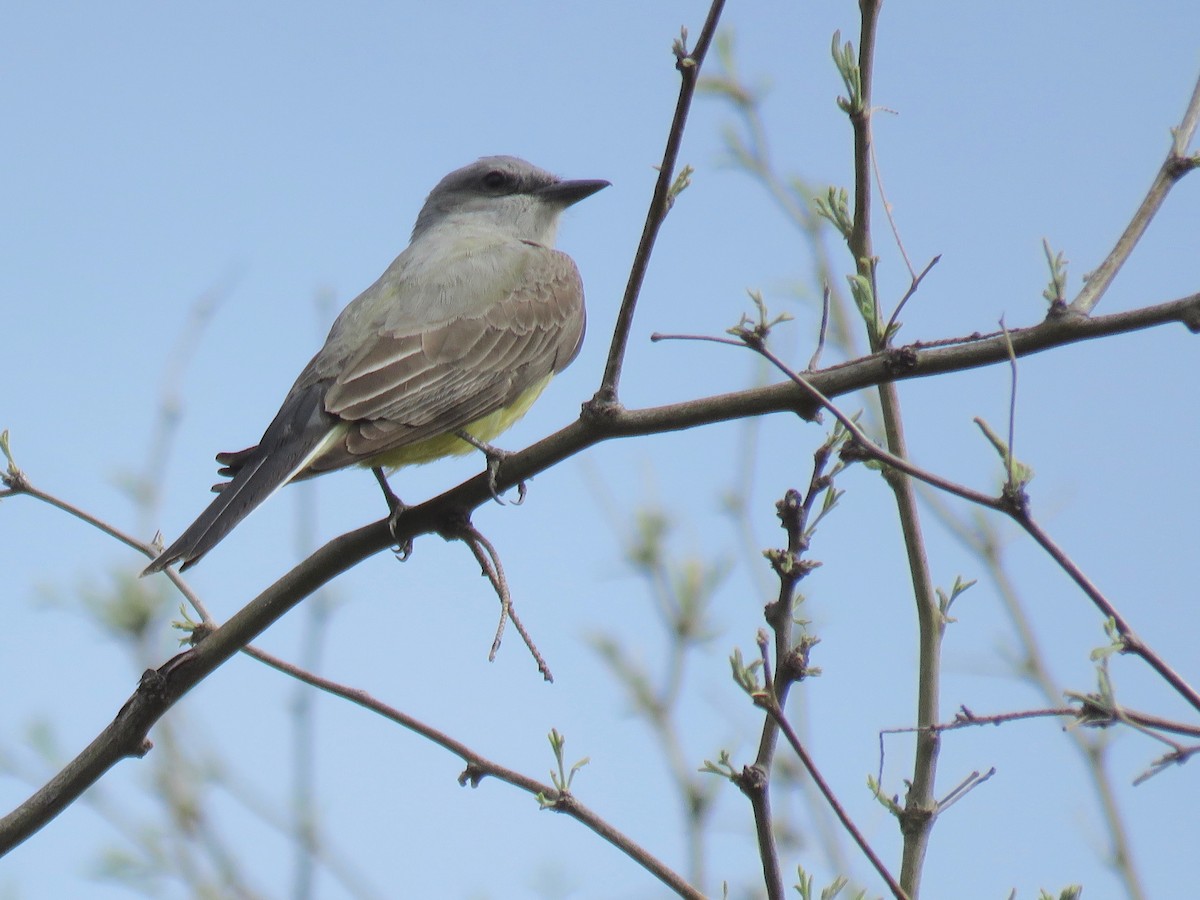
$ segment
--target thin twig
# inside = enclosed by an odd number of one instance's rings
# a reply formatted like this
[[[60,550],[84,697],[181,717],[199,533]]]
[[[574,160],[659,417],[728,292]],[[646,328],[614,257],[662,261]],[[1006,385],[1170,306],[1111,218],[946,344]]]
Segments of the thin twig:
[[[774,832],[770,789],[770,758],[774,753],[774,746],[779,728],[769,712],[766,718],[771,727],[763,729],[763,743],[760,747],[759,758],[767,757],[767,763],[757,762],[745,767],[736,782],[750,802],[754,820],[756,839],[768,900],[783,900],[785,890],[776,837]],[[766,693],[771,696],[766,702],[779,708],[768,649],[769,641],[764,631],[760,629],[757,636]]]
[[[977,770],[971,773],[945,797],[937,803],[937,810],[940,814],[966,795],[972,790],[988,780],[996,773],[996,769],[993,767],[981,775]]]
[[[931,730],[945,732],[975,727],[994,726],[1025,720],[1045,718],[1063,718],[1075,720],[1081,725],[1089,727],[1108,727],[1123,719],[1148,731],[1166,731],[1200,739],[1200,725],[1192,725],[1133,710],[1122,709],[1120,719],[1115,714],[1103,715],[1098,707],[1091,703],[1078,706],[1052,707],[982,715],[977,714],[963,706],[952,721],[934,725]],[[880,734],[912,733],[921,730],[913,725],[880,730]]]
[[[807,367],[807,371],[814,371],[818,366],[826,341],[830,315],[831,293],[828,283],[823,286],[822,297],[822,314],[819,328],[817,345]]]
[[[934,256],[919,274],[914,275],[909,287],[901,298],[888,320],[883,332],[884,338],[890,340],[899,315],[907,303],[916,293],[924,279],[934,267],[940,262],[941,254]]]
[[[893,214],[893,208],[887,197],[877,156],[873,144],[870,149],[870,159],[881,201],[889,226],[903,262],[910,276],[910,280],[914,285],[920,281],[904,245],[897,223]],[[897,312],[911,294],[911,290],[898,305]]]
[[[91,526],[151,559],[155,558],[159,551],[155,546],[132,536],[106,521],[76,505],[34,486],[24,471],[10,465],[8,472],[0,476],[0,480],[7,489],[3,494],[8,496],[25,495],[45,503]],[[204,622],[212,622],[212,617],[203,602],[186,581],[174,568],[164,571]]]
[[[724,4],[724,0],[713,0],[694,50],[687,54],[681,39],[678,46],[676,66],[681,76],[680,90],[662,161],[641,237],[635,255],[621,306],[618,313],[604,375],[593,402],[607,405],[617,403],[620,376],[635,309],[657,235],[669,211],[669,192],[674,179],[675,168],[691,102],[702,65],[714,35]]]
[[[1187,748],[1179,747],[1171,752],[1155,760],[1147,770],[1134,779],[1133,785],[1138,786],[1166,769],[1169,765],[1181,765],[1200,752],[1200,744]]]
[[[1172,144],[1147,193],[1114,247],[1098,268],[1087,276],[1084,286],[1069,307],[1075,312],[1086,315],[1091,313],[1139,242],[1173,186],[1186,174],[1200,165],[1200,156],[1188,156],[1187,152],[1200,120],[1200,79],[1198,79],[1179,126],[1173,130]]]
[[[365,691],[347,687],[339,683],[299,668],[259,649],[247,647],[245,653],[289,676],[388,719],[462,759],[466,766],[459,779],[460,784],[476,786],[486,777],[491,777],[524,791],[534,797],[557,798],[560,792],[552,785],[545,784],[492,761],[473,750],[465,744],[413,717],[376,699]],[[570,794],[569,802],[548,804],[548,808],[567,814],[612,844],[682,897],[703,899],[703,894],[644,848],[627,837]]]
[[[1017,400],[1017,392],[1019,371],[1015,354],[1012,349],[1012,344],[1003,316],[999,322],[1005,341],[1009,356],[1010,378],[1010,389],[1008,417],[1008,435],[1006,453],[1006,484],[1009,491],[1014,492],[1019,490],[1016,474],[1017,458],[1015,450],[1015,427]]]
[[[755,695],[755,700],[776,722],[804,767],[817,786],[834,813],[897,900],[906,900],[908,896],[846,812],[801,742],[782,711],[774,701],[769,685],[767,690]]]
[[[468,521],[458,536],[469,548],[496,592],[501,604],[500,618],[488,658],[490,662],[494,661],[502,639],[506,621],[511,620],[535,661],[539,671],[547,682],[553,682],[553,676],[546,662],[517,614],[512,602],[511,593],[498,552],[492,543]]]
[[[1133,653],[1142,659],[1169,684],[1196,710],[1200,712],[1200,694],[1135,633],[1131,625],[1121,614],[1114,605],[1025,510],[1013,510],[1009,514],[1056,562],[1105,616],[1112,621],[1122,642],[1122,652]]]
[[[792,370],[764,345],[749,345],[745,340],[702,335],[671,335],[659,334],[654,337],[659,340],[687,340],[704,341],[738,347],[748,347],[760,354],[807,393],[817,405],[831,413],[849,432],[867,455],[894,468],[928,483],[942,490],[983,506],[1003,511],[1004,499],[987,495],[951,481],[919,467],[904,458],[894,455],[871,440],[856,422],[839,408],[804,376]]]

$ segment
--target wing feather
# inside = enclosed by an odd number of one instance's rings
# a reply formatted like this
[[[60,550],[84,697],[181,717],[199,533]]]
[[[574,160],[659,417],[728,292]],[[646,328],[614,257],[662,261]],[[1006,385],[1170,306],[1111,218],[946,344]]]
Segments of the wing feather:
[[[463,304],[470,312],[414,334],[380,330],[333,378],[324,396],[325,410],[349,426],[342,439],[311,463],[306,475],[369,461],[372,457],[455,431],[508,406],[531,387],[564,368],[576,356],[585,329],[582,285],[575,265],[565,254],[536,245],[521,245],[528,258],[517,284],[490,305]],[[317,368],[329,371],[327,361]]]

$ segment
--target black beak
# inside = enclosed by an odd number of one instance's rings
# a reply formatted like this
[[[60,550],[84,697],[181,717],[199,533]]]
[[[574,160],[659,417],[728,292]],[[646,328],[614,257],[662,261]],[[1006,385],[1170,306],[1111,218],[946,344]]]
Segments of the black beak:
[[[538,189],[537,195],[557,204],[564,208],[572,205],[588,197],[606,187],[610,186],[610,182],[603,180],[562,180]]]

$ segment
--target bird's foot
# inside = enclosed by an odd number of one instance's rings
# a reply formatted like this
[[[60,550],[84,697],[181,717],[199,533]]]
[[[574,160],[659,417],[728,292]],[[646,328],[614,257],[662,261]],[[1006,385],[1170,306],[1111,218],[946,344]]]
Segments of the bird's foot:
[[[506,458],[510,456],[510,452],[495,447],[475,437],[464,430],[460,429],[456,432],[456,436],[473,446],[485,454],[487,461],[486,467],[489,491],[493,499],[501,505],[505,505],[506,501],[502,499],[498,488],[497,479],[499,468]],[[526,483],[522,481],[517,484],[517,499],[510,502],[514,505],[521,505],[524,501],[527,492]]]
[[[405,561],[411,556],[413,549],[413,539],[409,537],[401,539],[397,536],[398,518],[409,508],[391,488],[381,467],[373,467],[372,471],[384,494],[389,510],[388,524],[389,530],[395,542],[395,554],[400,561]]]

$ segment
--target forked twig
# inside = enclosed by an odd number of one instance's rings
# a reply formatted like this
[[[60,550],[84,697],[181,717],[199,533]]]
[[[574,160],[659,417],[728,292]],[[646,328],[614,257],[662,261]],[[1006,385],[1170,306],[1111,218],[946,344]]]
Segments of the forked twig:
[[[553,682],[553,676],[545,660],[517,614],[513,605],[509,585],[498,552],[492,543],[468,520],[455,536],[467,544],[482,570],[491,583],[500,601],[501,610],[498,625],[488,657],[489,661],[494,661],[500,646],[507,621],[511,620],[536,663],[539,671],[547,682]]]
[[[777,702],[771,681],[765,645],[761,642],[765,688],[753,695],[754,702],[769,714],[785,736],[792,749],[838,819],[897,900],[907,900],[908,896],[846,812],[803,745]]]

